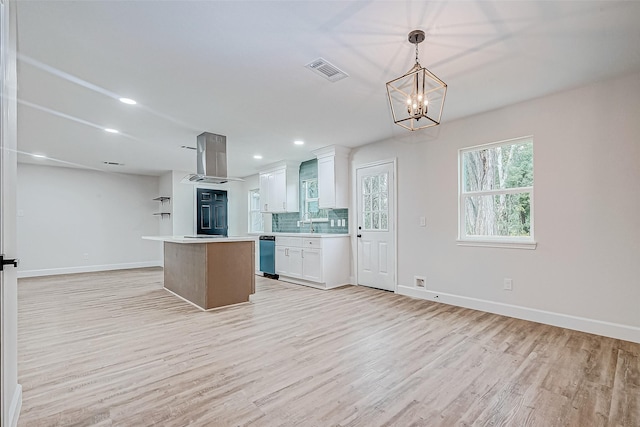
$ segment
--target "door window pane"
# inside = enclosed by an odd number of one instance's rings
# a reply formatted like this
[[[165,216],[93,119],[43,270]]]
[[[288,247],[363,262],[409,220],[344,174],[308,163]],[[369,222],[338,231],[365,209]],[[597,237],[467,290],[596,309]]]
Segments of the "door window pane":
[[[379,184],[378,176],[374,176],[372,177],[371,178],[371,193],[376,193],[379,191],[379,187],[378,182]]]
[[[387,172],[376,176],[364,177],[363,182],[363,196],[362,204],[364,229],[370,231],[378,230],[383,231],[388,230],[388,177]]]
[[[380,194],[380,210],[384,212],[388,212],[388,193],[385,192]]]
[[[381,174],[379,177],[379,188],[380,192],[388,192],[388,183],[387,185],[388,179],[386,172],[385,174]]]
[[[371,228],[371,213],[364,213],[364,229],[366,230],[370,230]]]
[[[371,177],[365,177],[363,180],[363,194],[370,194],[371,192]]]

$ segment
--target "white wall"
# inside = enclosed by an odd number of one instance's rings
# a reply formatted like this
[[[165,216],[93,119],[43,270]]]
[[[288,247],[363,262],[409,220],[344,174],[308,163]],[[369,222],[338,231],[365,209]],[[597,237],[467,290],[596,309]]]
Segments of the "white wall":
[[[109,173],[76,169],[24,164],[19,164],[17,188],[18,206],[18,256],[21,261],[19,269],[19,276],[41,275],[161,265],[162,256],[161,243],[140,239],[144,235],[158,235],[161,218],[152,215],[159,210],[158,203],[152,200],[159,195],[159,178],[155,177]]]
[[[175,203],[173,196],[173,172],[167,172],[159,177],[158,193],[156,197],[170,197],[171,201],[157,202],[155,212],[168,212],[172,215],[168,216],[163,216],[159,218],[158,234],[164,236],[169,236],[173,235],[175,215],[173,207]]]
[[[230,236],[242,236],[247,234],[248,229],[247,225],[248,221],[248,201],[247,194],[244,189],[244,183],[239,181],[226,184],[228,189],[228,222],[229,230],[228,232]]]
[[[170,171],[171,181],[171,208],[172,214],[171,218],[173,225],[172,235],[192,235],[196,234],[195,220],[196,200],[194,185],[190,184],[185,184],[181,182],[190,173],[182,171]]]
[[[443,124],[436,131],[411,134],[405,139],[394,139],[354,149],[351,166],[394,157],[398,158],[398,282],[401,292],[425,298],[439,296],[439,300],[640,342],[640,190],[640,73],[549,96],[453,122]],[[527,135],[534,135],[535,212],[535,238],[538,243],[537,250],[501,249],[457,246],[458,186],[458,149]],[[427,292],[413,288],[413,275],[426,276]],[[502,286],[505,277],[513,278],[513,291],[503,291]],[[426,216],[427,227],[419,227],[419,216]]]
[[[182,183],[183,179],[191,173],[183,171],[170,171],[160,177],[160,195],[172,197],[170,204],[165,206],[165,210],[171,210],[171,216],[160,223],[160,235],[196,235],[196,212],[197,188],[208,188],[227,191],[228,203],[228,235],[233,236],[247,235],[247,223],[248,207],[244,182],[230,182],[218,185],[210,184],[200,184],[196,185]]]
[[[249,219],[248,216],[249,203],[248,196],[250,190],[259,189],[260,185],[259,174],[255,174],[244,178],[244,185],[243,189],[245,197],[245,201],[246,205],[244,214],[245,216],[246,229],[248,230],[249,225],[248,223]],[[272,214],[263,214],[264,232],[272,232]]]

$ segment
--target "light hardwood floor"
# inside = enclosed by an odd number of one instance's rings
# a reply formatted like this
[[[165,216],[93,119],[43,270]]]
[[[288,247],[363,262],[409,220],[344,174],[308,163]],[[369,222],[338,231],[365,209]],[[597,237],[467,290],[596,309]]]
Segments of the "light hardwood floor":
[[[148,425],[171,426],[336,426],[640,426],[640,345],[510,318],[410,298],[368,288],[349,286],[326,291],[259,278],[252,303],[204,313],[162,289],[162,272],[158,269],[135,270],[26,279],[19,280],[19,380],[23,387],[23,404],[19,426],[144,426]]]

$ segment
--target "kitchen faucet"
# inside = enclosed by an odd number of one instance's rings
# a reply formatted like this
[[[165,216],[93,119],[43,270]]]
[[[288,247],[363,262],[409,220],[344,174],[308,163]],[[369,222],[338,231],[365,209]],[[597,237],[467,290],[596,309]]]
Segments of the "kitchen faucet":
[[[303,218],[303,223],[305,222],[309,222],[310,226],[310,233],[314,233],[315,231],[313,227],[313,222],[311,218],[310,219],[310,214],[309,212],[305,212]]]

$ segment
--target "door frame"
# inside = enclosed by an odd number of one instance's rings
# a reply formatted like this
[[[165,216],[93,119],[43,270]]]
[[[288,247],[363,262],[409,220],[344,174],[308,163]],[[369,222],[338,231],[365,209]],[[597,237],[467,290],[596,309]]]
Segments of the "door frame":
[[[16,12],[13,3],[6,0],[0,0],[0,123],[0,250],[7,251],[5,255],[9,257],[17,256],[16,238],[16,227],[17,155],[17,71],[16,64],[17,36]],[[11,267],[0,273],[0,425],[10,427],[17,425],[22,403],[22,386],[18,383],[17,322],[17,269]]]
[[[358,211],[357,171],[361,169],[389,164],[393,166],[394,181],[392,186],[393,192],[393,206],[393,241],[394,245],[393,258],[394,262],[393,277],[393,293],[398,293],[398,245],[397,241],[398,231],[398,185],[397,162],[397,157],[358,164],[352,164],[352,202],[355,221],[349,221],[353,224],[354,232],[352,238],[352,244],[354,248],[354,263],[355,269],[354,273],[355,281],[355,285],[359,286],[359,252],[358,254],[359,247],[357,235],[360,218],[360,214]]]

